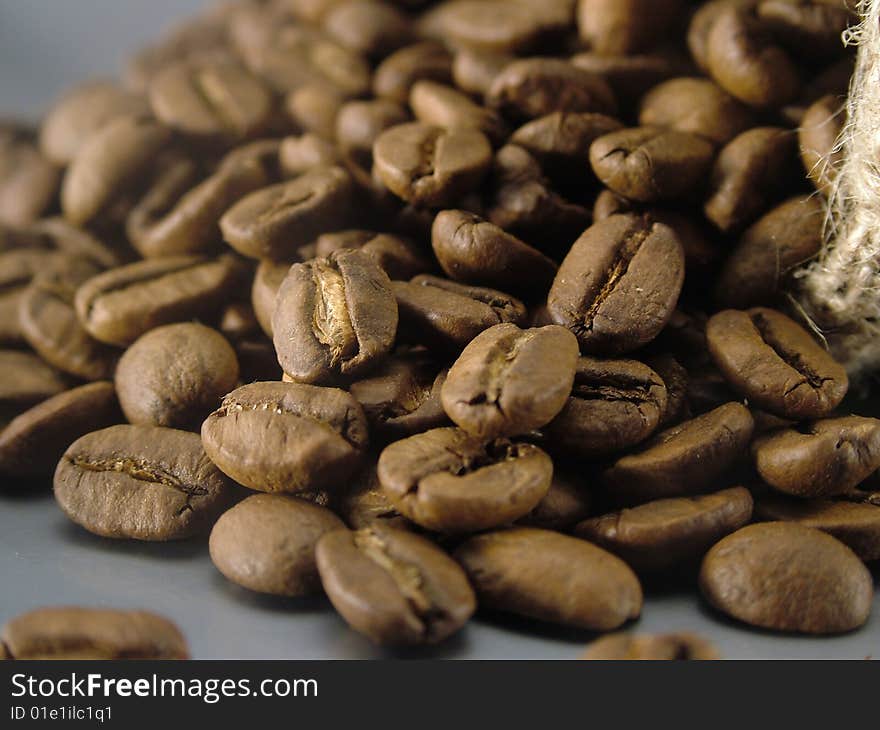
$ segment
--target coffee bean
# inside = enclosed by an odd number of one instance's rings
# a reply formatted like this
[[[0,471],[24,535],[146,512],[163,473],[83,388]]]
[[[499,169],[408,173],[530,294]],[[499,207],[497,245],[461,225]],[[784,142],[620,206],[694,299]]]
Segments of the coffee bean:
[[[753,505],[751,494],[742,486],[703,496],[663,499],[586,520],[578,524],[574,531],[577,536],[595,543],[620,557],[641,575],[656,575],[693,567],[708,549],[726,535],[742,527],[750,521]]]
[[[398,529],[407,530],[412,529],[413,525],[397,511],[383,490],[378,477],[376,459],[372,458],[351,482],[346,490],[339,495],[334,505],[335,510],[348,526],[355,530],[368,527],[376,523]]]
[[[78,387],[51,397],[26,411],[11,421],[0,433],[0,473],[18,477],[50,476],[58,460],[71,443],[86,434],[122,421],[112,382],[102,381]]]
[[[559,59],[529,58],[517,60],[507,65],[493,81],[486,95],[486,104],[510,120],[522,122],[556,112],[592,112],[614,115],[617,107],[613,93],[607,83],[599,76]]]
[[[326,141],[331,141],[335,138],[336,126],[336,119],[341,108],[345,101],[344,96],[337,88],[314,82],[301,86],[290,92],[285,101],[285,110],[295,126]],[[336,164],[334,161],[325,164]]]
[[[812,62],[821,59],[833,59],[843,54],[845,47],[841,40],[843,34],[851,24],[857,20],[857,16],[842,3],[830,3],[825,0],[760,0],[756,10],[757,16],[766,26],[771,34],[776,38],[794,54]]]
[[[357,100],[347,102],[340,108],[335,121],[335,137],[340,150],[357,163],[368,169],[371,165],[373,145],[380,134],[388,128],[408,122],[409,115],[406,109],[398,103],[386,100],[374,100],[368,101]]]
[[[51,245],[68,259],[77,259],[79,263],[91,262],[101,268],[111,268],[122,264],[128,255],[121,246],[100,240],[88,232],[72,225],[61,217],[54,217],[40,220],[29,227],[28,232],[39,237],[42,242],[41,246]]]
[[[590,227],[574,244],[560,267],[548,296],[548,308],[554,321],[569,328],[577,337],[584,353],[620,354],[634,350],[652,340],[663,328],[674,310],[684,278],[684,253],[681,244],[672,229],[645,216],[628,214],[613,216]]]
[[[29,134],[14,132],[9,134],[0,127],[0,224],[23,226],[35,221],[47,212],[56,201],[60,177],[60,170],[43,156],[32,142]]]
[[[219,409],[210,415],[202,426],[202,440],[207,454],[222,471],[246,487],[264,492],[297,492],[333,485],[348,478],[358,467],[367,444],[367,422],[361,407],[352,396],[340,390],[295,383],[257,382],[243,386],[225,396]]]
[[[232,582],[257,592],[285,596],[299,596],[321,591],[315,556],[315,546],[323,535],[334,530],[344,529],[345,524],[329,510],[300,499],[283,495],[260,494],[251,496],[224,513],[215,524],[211,532],[209,544],[211,559],[217,569]]]
[[[783,418],[800,419],[823,418],[837,407],[847,392],[848,382],[846,371],[799,325],[781,313],[765,308],[754,308],[746,311],[726,310],[715,315],[708,321],[706,333],[708,346],[714,361],[730,385],[745,396],[755,405]]]
[[[603,473],[602,479],[612,497],[621,503],[638,504],[655,499],[698,493],[714,485],[714,481],[735,463],[745,453],[753,431],[753,419],[748,410],[738,403],[729,403],[662,432],[643,444],[638,450],[619,459]]]
[[[224,240],[243,255],[255,258],[285,259],[295,254],[296,249],[312,240],[321,233],[333,228],[344,228],[353,215],[355,191],[352,179],[342,168],[336,167],[314,169],[293,180],[258,190],[247,195],[226,212],[220,222]]]
[[[698,67],[705,72],[708,68],[708,40],[710,31],[717,18],[727,7],[755,8],[761,0],[710,0],[701,4],[696,9],[691,19],[686,38],[688,47],[693,58]]]
[[[239,376],[239,367],[235,352],[226,339],[215,330],[197,323],[179,323],[156,328],[143,335],[130,346],[120,360],[115,375],[115,383],[123,412],[130,423],[183,428],[198,426],[228,392],[234,389]]]
[[[843,151],[836,146],[846,120],[846,110],[844,102],[839,96],[827,95],[822,97],[806,109],[798,130],[798,135],[802,164],[808,176],[818,190],[829,198],[833,192],[833,184],[843,160]]]
[[[584,481],[573,469],[560,468],[555,463],[553,476],[550,487],[547,493],[530,513],[517,521],[518,525],[540,528],[549,530],[566,531],[588,515],[592,502],[590,494]]]
[[[323,19],[322,25],[329,35],[345,47],[370,57],[380,59],[408,43],[413,38],[409,17],[390,3],[373,0],[344,0],[332,7]]]
[[[0,380],[0,408],[10,407],[20,409],[29,407],[67,390],[68,384],[62,375],[31,353],[14,350],[0,350],[0,371],[5,375]]]
[[[720,658],[717,650],[709,641],[695,634],[681,632],[672,634],[653,635],[649,634],[630,635],[619,633],[605,636],[595,640],[579,658],[586,660],[609,660],[613,661],[632,660],[660,661],[667,660],[692,660],[696,661],[715,660]]]
[[[461,284],[433,276],[421,275],[408,282],[392,281],[392,289],[397,300],[400,317],[398,336],[403,340],[425,345],[439,353],[457,355],[479,333],[497,324],[506,323],[524,326],[526,318],[526,308],[520,301],[500,291]]]
[[[710,550],[704,559],[700,575],[700,588],[707,601],[717,610],[748,624],[772,630],[816,634],[832,634],[855,630],[867,621],[873,597],[873,581],[869,572],[852,551],[836,539],[817,530],[792,523],[773,522],[747,526],[723,539]]]
[[[274,312],[277,293],[292,264],[287,262],[276,262],[263,258],[257,268],[252,286],[251,299],[254,312],[264,333],[271,337],[272,333],[271,321]]]
[[[38,608],[7,621],[0,634],[0,643],[9,654],[9,658],[19,660],[111,660],[130,659],[153,660],[189,659],[189,652],[184,637],[176,626],[165,618],[148,612],[74,607]]]
[[[496,287],[505,286],[516,294],[537,295],[546,291],[552,282],[558,268],[552,260],[497,226],[463,210],[448,210],[438,213],[433,224],[431,234],[433,250],[441,266],[450,277],[460,282]]]
[[[197,434],[160,427],[136,425],[117,425],[82,436],[67,448],[55,471],[54,489],[57,502],[70,519],[90,532],[105,537],[155,541],[176,540],[207,533],[216,519],[229,505],[234,495],[230,483],[208,459]]]
[[[288,136],[281,141],[279,153],[279,161],[284,177],[295,177],[303,174],[316,167],[331,166],[341,163],[342,159],[336,147],[329,141],[313,133],[308,133],[300,135]]]
[[[383,184],[396,195],[406,201],[421,206],[440,207],[451,203],[477,186],[488,171],[492,157],[491,145],[485,135],[475,130],[446,130],[419,122],[414,122],[390,128],[377,137],[373,150],[375,172]]]
[[[498,114],[477,104],[464,93],[449,86],[428,80],[420,80],[413,85],[410,92],[409,103],[415,117],[421,122],[446,129],[472,129],[480,131],[496,144],[508,137],[508,131],[504,122]]]
[[[646,358],[645,362],[653,371],[659,375],[666,390],[666,403],[660,414],[659,426],[663,428],[677,423],[687,418],[689,414],[687,400],[689,381],[689,375],[687,371],[676,358],[666,352]]]
[[[57,252],[42,248],[30,248],[11,249],[0,254],[0,343],[10,345],[20,345],[24,339],[18,315],[22,300],[29,284],[38,273],[45,270],[63,268],[68,262],[62,260]]]
[[[376,524],[353,532],[341,530],[324,535],[318,543],[316,554],[322,584],[333,605],[350,626],[378,644],[430,644],[439,642],[460,630],[477,608],[475,596],[461,568],[441,550],[426,539],[408,532]]]
[[[391,279],[407,279],[434,269],[434,264],[421,248],[410,239],[389,234],[355,229],[320,235],[316,241],[315,257],[327,257],[334,251],[344,248],[357,248],[370,256]]]
[[[481,607],[512,613],[543,621],[598,631],[612,630],[639,616],[642,606],[642,589],[636,576],[620,559],[590,543],[549,531],[520,527],[472,537],[455,551],[455,557],[464,567],[476,590]]]
[[[233,256],[225,254],[215,259],[189,256],[179,256],[135,262],[100,274],[88,280],[77,290],[74,303],[81,323],[92,337],[107,344],[126,346],[154,327],[206,315],[218,310],[222,301],[236,288],[241,274],[240,265]]]
[[[543,430],[547,438],[547,448],[554,453],[560,453],[579,458],[591,458],[603,456],[627,449],[643,441],[655,431],[666,408],[667,396],[666,388],[658,374],[642,363],[632,360],[601,360],[589,357],[582,357],[578,360],[572,393],[561,411]]]
[[[552,461],[541,449],[530,444],[510,442],[506,439],[487,440],[474,437],[457,428],[438,428],[395,442],[384,449],[378,462],[378,475],[386,496],[404,517],[429,530],[452,533],[474,532],[510,523],[530,513],[549,491],[553,469]]]
[[[443,44],[433,41],[423,41],[402,48],[389,55],[376,67],[373,77],[373,91],[376,96],[402,104],[408,103],[410,88],[419,80],[428,80],[444,83],[450,82],[452,75],[452,57]]]
[[[299,382],[329,382],[354,376],[379,362],[392,348],[397,326],[397,306],[388,277],[368,254],[355,250],[343,250],[332,253],[330,257],[292,266],[278,291],[272,325],[279,362],[286,373]]]
[[[609,189],[625,198],[642,202],[650,202],[680,198],[688,195],[700,185],[709,172],[714,154],[713,146],[708,141],[690,133],[646,127],[621,130],[604,135],[595,140],[590,147],[590,160],[594,173]]]
[[[451,368],[442,389],[441,397],[444,409],[453,421],[467,432],[479,437],[490,438],[503,435],[524,434],[547,424],[563,409],[571,392],[577,365],[577,342],[570,332],[556,325],[524,330],[513,324],[499,324],[481,333],[471,341]]]
[[[662,37],[682,13],[683,7],[681,0],[588,0],[579,0],[577,7],[577,16],[580,38],[595,52],[609,56],[624,56],[651,46],[657,37]]]
[[[504,52],[481,50],[463,47],[457,50],[453,59],[452,72],[453,79],[457,87],[468,94],[484,97],[488,92],[495,79],[516,57]]]

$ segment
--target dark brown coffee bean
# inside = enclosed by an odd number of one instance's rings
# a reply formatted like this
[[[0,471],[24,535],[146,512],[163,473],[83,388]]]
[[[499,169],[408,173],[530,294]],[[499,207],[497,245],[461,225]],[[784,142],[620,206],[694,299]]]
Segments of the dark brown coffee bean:
[[[124,347],[149,330],[161,325],[190,319],[214,312],[236,287],[240,276],[240,265],[232,256],[223,255],[215,259],[184,256],[142,261],[113,269],[91,278],[78,289],[75,298],[75,306],[80,321],[90,335],[103,342]]]
[[[538,295],[546,291],[552,282],[557,270],[556,264],[547,257],[497,226],[463,210],[447,210],[438,213],[433,223],[431,235],[433,250],[441,266],[450,277],[461,282],[498,288],[503,287],[515,293]]]
[[[371,166],[373,145],[381,133],[389,128],[409,121],[409,114],[403,106],[395,102],[379,99],[366,101],[358,100],[346,102],[340,108],[335,121],[335,138],[341,151],[359,164],[367,168]]]
[[[657,499],[698,493],[715,485],[714,481],[744,455],[753,432],[754,422],[747,408],[737,403],[729,403],[660,433],[641,446],[638,450],[619,459],[603,473],[603,481],[613,498],[622,504],[638,504]]]
[[[335,251],[345,248],[356,248],[369,255],[386,273],[392,279],[407,279],[432,270],[435,266],[423,250],[409,239],[394,235],[365,230],[352,229],[352,230],[323,234],[316,239],[315,257],[326,257]]]
[[[312,170],[293,180],[258,190],[244,197],[223,215],[220,222],[224,240],[243,255],[255,258],[287,259],[294,255],[297,248],[309,242],[322,233],[333,228],[344,228],[351,219],[354,211],[355,188],[350,175],[340,167],[321,167]]]
[[[548,308],[554,321],[569,328],[577,337],[584,353],[622,354],[636,349],[651,341],[663,329],[673,312],[684,280],[684,253],[680,242],[672,229],[645,216],[628,214],[613,216],[590,227],[574,244],[560,267],[548,296]]]
[[[779,107],[793,100],[799,91],[800,81],[798,69],[786,51],[777,45],[768,25],[752,9],[729,6],[720,11],[712,25],[707,40],[707,55],[706,60],[709,73],[716,82],[730,94],[751,106],[759,108]]]
[[[372,58],[381,59],[411,41],[413,33],[408,16],[391,3],[374,0],[344,0],[334,5],[323,18],[322,25],[329,35],[346,48]]]
[[[60,170],[42,155],[33,143],[29,135],[15,132],[9,133],[0,128],[0,224],[15,226],[24,226],[35,221],[46,213],[56,200],[60,181]]]
[[[856,21],[857,17],[846,5],[846,1],[840,3],[826,0],[762,0],[757,4],[756,14],[774,36],[795,55],[811,63],[819,59],[833,59],[845,53],[845,46],[841,38],[851,23]]]
[[[483,51],[475,49],[461,48],[455,53],[452,69],[453,79],[457,87],[466,93],[482,97],[486,95],[495,79],[504,69],[508,65],[515,60],[515,56],[506,53],[493,51]]]
[[[574,469],[561,468],[554,464],[554,472],[550,487],[547,493],[533,510],[529,514],[517,521],[518,525],[552,530],[566,531],[588,515],[592,502],[591,497],[583,478],[575,474]]]
[[[708,602],[719,611],[748,624],[773,630],[814,634],[835,634],[853,630],[865,624],[870,612],[873,596],[873,581],[869,572],[852,551],[836,539],[817,530],[796,524],[775,522],[747,526],[723,539],[710,550],[703,561],[700,577],[701,591]]]
[[[661,354],[649,356],[645,360],[647,365],[660,376],[666,391],[666,403],[660,414],[659,426],[663,428],[675,424],[688,417],[688,405],[687,400],[689,381],[689,375],[687,371],[676,358],[666,352]]]
[[[285,100],[285,109],[288,115],[297,127],[322,139],[329,141],[334,140],[336,129],[336,119],[341,108],[345,101],[345,97],[336,88],[318,83],[308,83],[292,91]]]
[[[398,512],[384,492],[378,477],[376,460],[374,458],[363,468],[345,491],[337,498],[334,508],[350,528],[357,530],[368,527],[374,524],[386,525],[393,528],[405,530],[411,529],[413,525]]]
[[[486,95],[486,104],[514,122],[522,122],[556,112],[593,112],[611,115],[615,114],[617,106],[613,93],[607,83],[599,76],[577,67],[561,59],[531,58],[517,60],[508,65],[494,80]]]
[[[47,399],[13,419],[0,433],[0,473],[18,477],[50,476],[64,451],[73,441],[90,432],[118,423],[122,420],[112,382],[102,381],[78,387]]]
[[[14,350],[0,350],[0,371],[4,374],[0,381],[0,408],[24,409],[63,392],[68,389],[68,384],[63,376],[40,359],[31,353]]]
[[[439,428],[392,443],[381,454],[378,465],[378,475],[385,493],[393,505],[408,519],[430,530],[451,533],[474,532],[510,523],[530,513],[546,495],[550,487],[553,469],[551,459],[536,446],[499,439],[489,441],[471,436],[458,428]]]
[[[821,498],[844,494],[857,486],[880,467],[880,420],[855,416],[848,416],[805,423],[793,428],[772,432],[755,441],[752,448],[757,469],[763,480],[779,491],[799,497]]]
[[[342,530],[326,534],[318,543],[316,554],[322,584],[332,604],[350,626],[378,644],[429,644],[439,642],[461,629],[476,609],[476,599],[464,573],[456,563],[430,541],[406,531],[393,529],[383,525],[374,525],[354,532]]]
[[[446,85],[427,80],[415,82],[410,91],[409,103],[415,117],[421,122],[446,129],[474,129],[483,133],[497,145],[507,137],[508,131],[504,122],[496,112],[479,105],[464,93]]]
[[[666,408],[667,396],[666,388],[658,374],[642,363],[632,360],[602,360],[582,356],[578,361],[572,392],[561,412],[543,430],[547,438],[547,447],[551,452],[565,454],[579,458],[590,458],[608,455],[636,445],[648,437],[655,431]]]
[[[565,329],[556,325],[524,330],[513,324],[499,324],[481,333],[467,346],[451,368],[442,389],[442,403],[447,413],[456,424],[473,435],[488,438],[504,435],[524,434],[547,424],[563,409],[571,392],[577,365],[578,350],[576,339]]]
[[[408,102],[410,89],[418,80],[429,80],[447,84],[452,78],[452,57],[443,44],[433,41],[424,41],[400,49],[388,56],[376,67],[373,77],[373,92],[378,97],[385,98],[403,105]]]
[[[225,397],[220,408],[208,417],[202,427],[202,441],[209,456],[220,469],[241,484],[255,490],[269,492],[299,492],[336,484],[348,478],[358,467],[367,444],[367,423],[362,408],[352,396],[340,390],[295,383],[257,382],[240,387]]]
[[[705,72],[708,68],[708,40],[711,29],[720,13],[728,7],[755,8],[761,0],[710,0],[702,3],[695,11],[691,19],[686,38],[688,47],[692,57],[699,68]]]
[[[169,142],[171,134],[170,130],[149,117],[128,115],[116,118],[99,129],[81,145],[64,178],[61,191],[61,202],[65,217],[74,224],[82,226],[91,222],[140,179],[145,171]]]
[[[185,428],[199,426],[203,420],[236,385],[240,373],[235,351],[226,339],[215,330],[197,323],[178,323],[156,328],[143,335],[130,346],[120,360],[115,375],[115,384],[123,412],[130,423]]]
[[[846,496],[838,500],[807,500],[776,495],[769,495],[759,498],[755,508],[756,516],[763,520],[793,522],[828,533],[845,544],[865,562],[880,559],[880,497],[870,502],[866,493],[866,502],[849,501]]]
[[[656,635],[646,634],[631,635],[619,633],[602,637],[593,642],[581,656],[581,660],[604,660],[617,661],[636,660],[659,661],[692,660],[697,661],[716,660],[720,658],[717,650],[709,641],[695,634],[680,632],[681,633]]]
[[[590,148],[590,160],[594,173],[609,189],[625,198],[642,202],[650,202],[680,198],[693,192],[705,179],[710,169],[714,155],[714,147],[707,140],[689,133],[650,127],[639,127],[613,132],[595,139]]]
[[[491,146],[485,135],[475,130],[447,130],[417,122],[397,126],[383,132],[376,141],[373,151],[375,171],[382,183],[397,196],[415,205],[437,207],[449,204],[475,188],[482,180],[489,168],[492,158]]]
[[[726,310],[715,315],[709,320],[706,331],[708,347],[715,363],[731,386],[748,398],[752,404],[781,417],[799,420],[825,417],[839,405],[848,390],[847,372],[813,338],[809,333],[783,314],[766,308],[754,308],[746,311]]]
[[[107,660],[134,659],[150,660],[189,659],[189,652],[184,637],[175,625],[163,617],[143,611],[126,611],[94,608],[58,607],[36,609],[16,617],[7,622],[0,633],[0,641],[9,654],[9,658],[17,660]]]
[[[412,353],[404,353],[390,358],[375,372],[366,378],[353,382],[349,389],[351,393],[364,409],[373,433],[381,439],[392,441],[450,423],[441,404],[440,392],[447,373],[423,354],[417,351]]]
[[[400,318],[399,337],[403,340],[425,345],[443,354],[457,355],[481,332],[497,324],[506,323],[524,325],[526,320],[526,308],[520,301],[500,291],[461,284],[433,276],[423,275],[415,277],[411,282],[392,281],[392,289],[397,300]]]
[[[589,543],[553,532],[531,528],[515,528],[472,537],[455,551],[455,557],[464,567],[476,590],[481,606],[545,621],[598,631],[612,630],[639,616],[643,600],[641,587],[635,575],[625,563],[615,556]]]
[[[843,160],[843,150],[837,147],[847,115],[843,99],[835,95],[825,95],[806,109],[798,130],[801,160],[806,173],[817,189],[827,197],[831,196],[834,182]]]
[[[679,17],[683,9],[682,0],[579,0],[577,8],[578,29],[581,39],[595,52],[610,56],[625,56],[644,49],[655,43],[658,37],[662,37]]]
[[[642,126],[668,127],[675,130],[699,135],[719,145],[725,144],[754,125],[754,113],[709,79],[684,77],[672,79],[660,84],[647,93],[642,101],[639,122]]]
[[[774,202],[784,195],[791,187],[791,182],[797,179],[796,138],[793,132],[778,127],[758,127],[750,130],[738,136],[723,148],[715,162],[711,176],[708,197],[704,205],[705,216],[721,231],[727,233],[741,229],[752,222]]]
[[[117,425],[87,434],[69,446],[58,464],[54,478],[54,489],[57,502],[70,519],[90,532],[105,537],[157,541],[181,539],[208,532],[216,519],[229,505],[233,497],[232,486],[207,457],[197,434],[152,426]]]
[[[0,343],[8,345],[20,345],[24,338],[18,314],[22,300],[32,280],[43,271],[61,269],[69,263],[56,252],[43,247],[29,247],[10,250],[0,253]]]
[[[256,271],[252,287],[251,300],[255,315],[264,333],[268,336],[272,337],[272,328],[271,324],[277,293],[292,264],[287,262],[277,262],[265,259],[260,261]]]
[[[209,544],[211,559],[217,569],[229,580],[252,591],[280,596],[299,596],[312,594],[321,591],[315,556],[315,546],[323,535],[334,530],[344,529],[344,523],[329,510],[300,499],[283,495],[260,494],[251,496],[224,513],[216,522],[211,532]]]
[[[750,521],[753,505],[752,495],[742,486],[703,496],[663,499],[586,520],[577,525],[574,532],[577,536],[595,543],[620,557],[640,574],[657,574],[693,567],[708,549],[726,535],[742,527]]]
[[[354,376],[379,362],[393,347],[397,326],[397,305],[388,277],[368,254],[355,250],[343,250],[332,253],[330,257],[292,266],[278,291],[272,325],[274,340],[280,363],[285,373],[300,382],[329,382]]]

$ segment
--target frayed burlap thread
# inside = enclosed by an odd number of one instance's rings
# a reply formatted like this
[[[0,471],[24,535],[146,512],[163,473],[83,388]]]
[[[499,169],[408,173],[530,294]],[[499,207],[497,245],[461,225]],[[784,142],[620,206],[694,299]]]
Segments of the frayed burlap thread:
[[[858,45],[858,54],[847,106],[848,118],[837,147],[844,155],[830,198],[826,232],[826,243],[818,258],[799,273],[798,279],[801,307],[813,326],[824,337],[835,356],[855,375],[863,375],[880,370],[880,0],[862,0],[859,5],[861,24],[846,33],[845,42]]]

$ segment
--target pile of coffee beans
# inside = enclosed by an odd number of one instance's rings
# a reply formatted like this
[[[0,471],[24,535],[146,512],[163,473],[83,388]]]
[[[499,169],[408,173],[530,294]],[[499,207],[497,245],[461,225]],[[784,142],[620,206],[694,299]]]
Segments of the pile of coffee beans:
[[[96,535],[127,540],[207,539],[216,569],[244,589],[286,597],[324,592],[347,624],[379,644],[436,643],[460,630],[478,609],[604,633],[639,618],[645,590],[690,585],[718,612],[763,629],[819,634],[851,631],[866,623],[873,599],[873,578],[864,563],[880,559],[880,421],[847,411],[848,377],[785,296],[794,271],[818,252],[853,54],[839,41],[855,10],[843,0],[447,0],[234,0],[214,6],[131,59],[122,82],[89,81],[60,98],[38,127],[0,125],[0,470],[7,483],[53,483],[58,505],[71,520]],[[55,636],[37,643],[48,654],[100,640],[108,654],[185,655],[178,634],[146,615],[119,642],[116,617],[57,610],[8,625],[2,642],[12,656],[32,656],[31,632]],[[714,658],[715,650],[697,636],[606,636],[586,657]]]

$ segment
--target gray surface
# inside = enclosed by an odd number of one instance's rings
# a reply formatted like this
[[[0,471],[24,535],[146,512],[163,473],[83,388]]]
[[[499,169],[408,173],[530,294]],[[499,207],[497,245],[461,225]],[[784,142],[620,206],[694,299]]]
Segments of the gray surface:
[[[178,622],[188,637],[196,658],[362,658],[388,656],[346,628],[322,598],[305,601],[276,600],[251,594],[226,582],[211,565],[204,542],[168,545],[131,543],[99,539],[70,524],[57,508],[48,492],[12,497],[0,491],[0,620],[41,605],[76,604],[155,609]],[[108,75],[120,68],[127,48],[154,37],[170,20],[202,5],[196,0],[0,0],[0,115],[38,116],[63,88],[91,75]],[[860,659],[870,655],[880,656],[880,599],[868,627],[848,636],[824,639],[777,636],[734,625],[704,609],[694,591],[650,597],[635,631],[696,630],[713,639],[727,658],[802,658],[825,657]],[[474,621],[460,636],[431,651],[402,655],[471,658],[574,658],[590,639],[590,635],[497,618]]]

